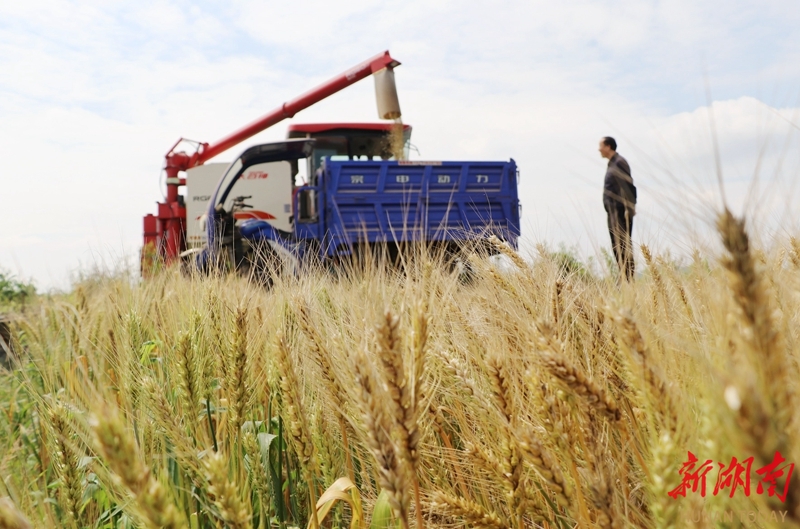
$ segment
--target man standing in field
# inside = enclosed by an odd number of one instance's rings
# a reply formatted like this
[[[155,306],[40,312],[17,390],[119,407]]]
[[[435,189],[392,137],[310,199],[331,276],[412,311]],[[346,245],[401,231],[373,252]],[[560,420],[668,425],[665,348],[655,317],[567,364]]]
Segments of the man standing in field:
[[[636,188],[633,183],[630,167],[627,161],[616,152],[617,146],[616,141],[611,137],[603,137],[599,143],[599,151],[602,157],[608,159],[608,168],[605,176],[603,202],[607,214],[608,226],[614,252],[621,274],[628,280],[632,280],[634,273],[634,263],[631,236],[636,200]]]

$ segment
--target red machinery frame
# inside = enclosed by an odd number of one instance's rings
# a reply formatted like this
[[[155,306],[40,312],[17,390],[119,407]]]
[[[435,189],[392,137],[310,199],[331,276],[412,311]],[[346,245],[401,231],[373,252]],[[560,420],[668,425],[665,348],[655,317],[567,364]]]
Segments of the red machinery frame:
[[[186,179],[179,176],[182,171],[201,165],[213,157],[285,119],[293,117],[296,113],[361,80],[386,68],[392,69],[401,64],[391,57],[387,50],[336,76],[321,85],[282,105],[240,129],[213,143],[200,143],[193,154],[174,150],[185,138],[180,138],[165,156],[165,167],[167,192],[165,202],[159,202],[157,215],[149,214],[144,217],[144,244],[142,252],[142,263],[144,268],[146,261],[151,262],[156,259],[162,260],[168,264],[175,261],[185,248],[186,214],[185,206],[179,200],[178,188],[186,183]]]

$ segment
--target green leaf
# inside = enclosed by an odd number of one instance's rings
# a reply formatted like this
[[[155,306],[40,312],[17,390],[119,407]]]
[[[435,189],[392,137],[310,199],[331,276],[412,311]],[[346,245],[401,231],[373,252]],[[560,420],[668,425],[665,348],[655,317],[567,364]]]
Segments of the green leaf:
[[[272,441],[277,438],[277,435],[272,434],[264,432],[258,434],[257,438],[261,454],[262,462],[265,468],[269,468],[270,464],[269,452]]]
[[[381,491],[374,505],[370,525],[370,529],[395,529],[400,526],[398,523],[393,521],[393,516],[391,506],[389,502],[389,497],[386,491]]]
[[[245,421],[241,427],[241,431],[245,433],[254,433],[259,431],[264,422],[265,421]]]
[[[146,365],[154,361],[153,354],[157,348],[158,345],[156,341],[150,340],[143,343],[140,349],[140,361],[141,365]]]

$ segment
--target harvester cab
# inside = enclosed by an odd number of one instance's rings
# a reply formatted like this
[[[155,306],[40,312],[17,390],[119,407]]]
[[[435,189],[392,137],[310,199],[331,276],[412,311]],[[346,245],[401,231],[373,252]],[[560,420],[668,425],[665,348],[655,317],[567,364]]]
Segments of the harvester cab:
[[[292,210],[294,183],[300,161],[308,159],[313,153],[313,140],[287,140],[289,141],[258,145],[247,149],[224,171],[208,201],[206,210],[195,226],[189,225],[190,234],[202,230],[203,234],[193,248],[182,253],[182,257],[187,265],[194,263],[199,269],[206,269],[213,264],[224,268],[231,265],[240,270],[248,267],[252,251],[242,233],[241,228],[243,224],[259,225],[264,229],[268,228],[287,238],[293,230],[294,214]],[[190,183],[188,187],[190,194],[196,187]]]

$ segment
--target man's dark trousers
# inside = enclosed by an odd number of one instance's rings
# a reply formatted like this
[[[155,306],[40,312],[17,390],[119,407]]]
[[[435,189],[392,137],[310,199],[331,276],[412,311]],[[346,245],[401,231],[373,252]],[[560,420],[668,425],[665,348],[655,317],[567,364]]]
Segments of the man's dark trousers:
[[[620,269],[620,273],[624,275],[627,281],[633,279],[635,269],[631,239],[632,228],[633,224],[633,216],[630,211],[617,201],[611,200],[605,200],[604,205],[607,213],[608,227],[612,243],[615,258]]]

